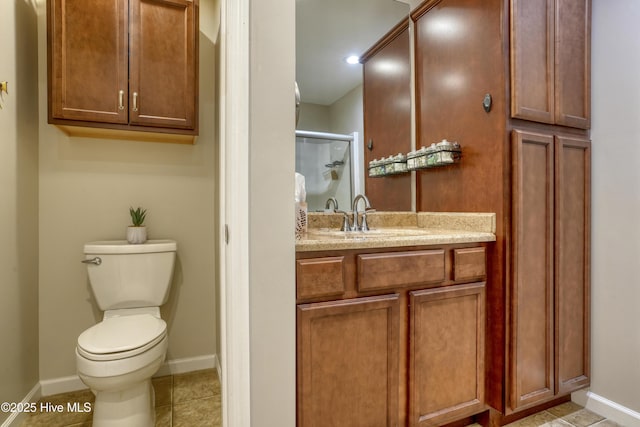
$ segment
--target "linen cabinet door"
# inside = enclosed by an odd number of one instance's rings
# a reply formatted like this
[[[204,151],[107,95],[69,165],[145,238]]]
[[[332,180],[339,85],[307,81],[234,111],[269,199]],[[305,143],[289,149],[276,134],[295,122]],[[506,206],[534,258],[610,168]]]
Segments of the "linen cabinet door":
[[[397,294],[390,295],[297,305],[297,427],[324,427],[339,426],[360,427],[381,426],[398,427],[399,359],[399,298]]]
[[[556,242],[555,267],[556,373],[557,394],[565,394],[589,385],[590,377],[590,249],[590,141],[580,139],[556,137]]]
[[[555,61],[556,65],[555,80],[555,124],[584,129],[590,128],[590,74],[590,38],[591,16],[590,5],[592,0],[561,0],[555,2],[556,6],[555,37]]]
[[[196,128],[198,83],[197,74],[197,39],[198,17],[197,0],[131,0],[130,98],[130,124],[185,129],[192,129]]]
[[[512,90],[511,109],[512,117],[539,122],[586,129],[590,128],[590,0],[511,0],[511,86]]]
[[[49,60],[48,85],[49,122],[53,123],[57,119],[123,124],[128,122],[127,98],[128,94],[128,9],[126,0],[51,0],[47,2],[48,8],[48,56]]]
[[[409,301],[410,305],[409,336],[410,349],[409,366],[409,426],[439,426],[478,413],[484,409],[485,373],[484,365],[485,337],[485,283],[475,283],[467,285],[461,285],[410,292]]]
[[[554,75],[555,71],[554,60],[554,0],[511,0],[510,40],[511,44],[511,117],[545,123],[554,123],[555,118]]]
[[[553,273],[554,239],[553,221],[554,215],[554,178],[554,139],[551,135],[513,131],[513,143],[512,270],[510,289],[509,323],[510,333],[508,372],[510,404],[512,411],[554,397],[554,321],[553,317],[554,277]]]

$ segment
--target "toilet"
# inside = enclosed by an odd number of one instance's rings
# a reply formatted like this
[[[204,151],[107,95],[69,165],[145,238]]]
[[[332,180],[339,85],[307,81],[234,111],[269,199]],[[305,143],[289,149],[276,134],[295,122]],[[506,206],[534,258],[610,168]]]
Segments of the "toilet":
[[[173,273],[177,243],[172,240],[150,240],[143,244],[129,244],[125,241],[98,241],[85,244],[84,251],[90,284],[96,303],[104,313],[102,321],[82,332],[77,340],[76,357],[78,377],[92,390],[96,397],[93,407],[93,427],[153,427],[155,423],[155,399],[151,379],[164,361],[168,344],[167,325],[160,315],[160,306],[167,301]]]

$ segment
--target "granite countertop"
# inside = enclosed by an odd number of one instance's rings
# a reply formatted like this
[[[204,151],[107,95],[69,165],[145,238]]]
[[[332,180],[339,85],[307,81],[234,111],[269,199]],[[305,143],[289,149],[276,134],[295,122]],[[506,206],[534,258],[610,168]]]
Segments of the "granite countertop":
[[[296,241],[296,252],[401,247],[410,246],[486,242],[495,241],[495,213],[479,213],[375,212],[367,215],[368,223],[371,230],[366,232],[343,232],[339,231],[343,218],[342,214],[326,213],[309,213],[308,217],[309,231]]]

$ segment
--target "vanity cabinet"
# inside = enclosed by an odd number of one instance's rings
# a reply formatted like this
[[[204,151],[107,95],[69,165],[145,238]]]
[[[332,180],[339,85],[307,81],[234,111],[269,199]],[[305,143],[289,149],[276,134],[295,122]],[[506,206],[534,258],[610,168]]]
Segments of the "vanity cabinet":
[[[413,291],[409,292],[409,426],[427,426],[442,425],[485,410],[484,392],[485,286],[483,282],[466,285]]]
[[[516,409],[547,400],[557,395],[569,393],[589,384],[589,264],[590,248],[589,244],[590,144],[588,140],[515,130],[512,137],[514,174],[513,181],[513,224],[512,275],[511,341],[509,373],[511,406]]]
[[[539,122],[586,129],[590,126],[590,0],[511,0],[511,113],[512,117]]]
[[[198,0],[100,0],[96,1],[74,0],[52,0],[47,2],[48,12],[48,87],[49,123],[53,124],[128,130],[191,134],[197,134],[198,48]]]
[[[486,409],[484,398],[486,244],[394,249],[351,250],[335,252],[298,252],[297,257],[297,417],[299,427],[323,426],[423,426],[440,425],[470,417]]]
[[[487,315],[486,366],[486,403],[491,406],[491,425],[505,425],[538,409],[568,399],[571,392],[589,385],[589,215],[590,211],[589,62],[590,2],[586,0],[428,0],[411,12],[415,30],[416,143],[419,147],[444,138],[459,142],[463,149],[462,162],[455,167],[416,172],[416,210],[427,212],[496,212],[496,243],[490,250],[486,289]]]
[[[399,298],[397,294],[386,295],[310,304],[298,305],[298,421],[298,426],[398,426],[398,408],[399,308]]]
[[[411,72],[409,26],[408,16],[365,53],[361,57],[363,68],[363,101],[364,141],[365,151],[364,156],[366,193],[372,205],[379,211],[389,210],[408,211],[412,209],[411,184],[411,174],[403,174],[381,178],[368,177],[367,168],[370,161],[411,151]]]

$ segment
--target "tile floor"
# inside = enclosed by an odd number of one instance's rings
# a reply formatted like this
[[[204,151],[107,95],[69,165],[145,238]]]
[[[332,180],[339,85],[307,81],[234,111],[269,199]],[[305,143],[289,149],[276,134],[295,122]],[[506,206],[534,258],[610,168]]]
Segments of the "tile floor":
[[[170,376],[159,377],[152,380],[155,391],[156,405],[156,427],[221,427],[221,403],[220,384],[216,370],[211,369]],[[31,414],[20,427],[91,427],[92,413],[70,412],[66,411],[60,413],[42,412]],[[49,402],[53,405],[61,404],[66,408],[67,402],[78,402],[81,406],[86,402],[94,403],[94,395],[88,390],[49,396],[41,399],[41,403]]]
[[[608,427],[623,427],[612,421],[590,411],[572,402],[567,402],[532,415],[515,422],[507,425],[507,427]]]
[[[217,372],[212,369],[177,375],[153,378],[156,400],[156,427],[221,427],[221,404],[220,385]],[[568,402],[537,413],[508,425],[506,427],[623,427],[572,402]],[[91,413],[65,412],[60,413],[42,412],[30,415],[20,427],[91,427]],[[74,392],[42,398],[41,402],[48,402],[55,405],[78,401],[81,405],[85,402],[93,402],[93,394],[88,390]]]

